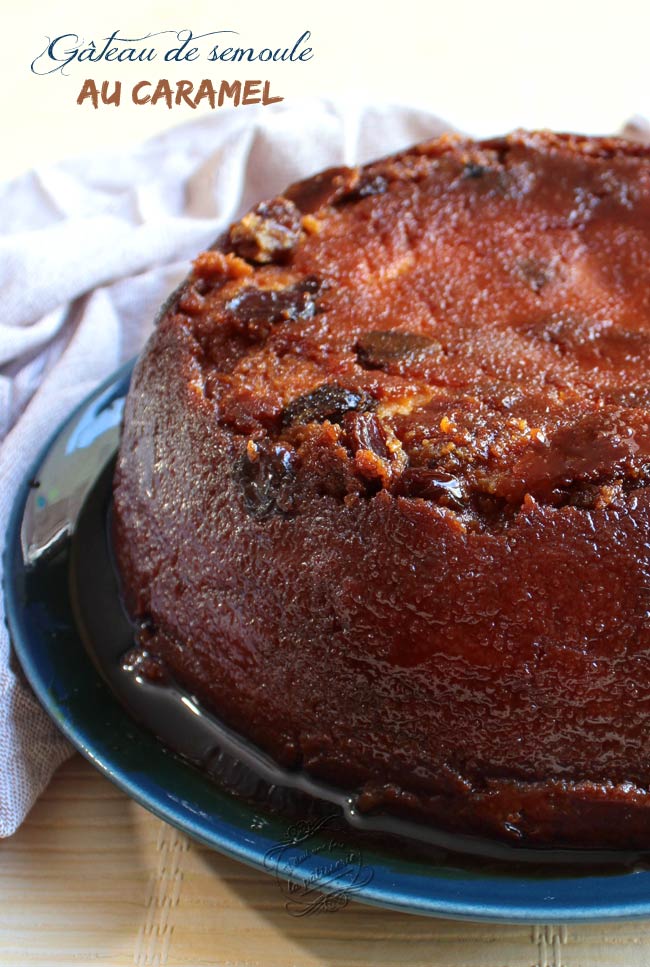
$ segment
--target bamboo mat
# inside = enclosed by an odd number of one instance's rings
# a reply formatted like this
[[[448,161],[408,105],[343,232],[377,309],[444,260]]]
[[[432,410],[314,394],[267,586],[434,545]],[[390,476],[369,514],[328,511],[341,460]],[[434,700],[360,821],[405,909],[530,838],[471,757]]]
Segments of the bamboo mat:
[[[350,903],[343,909],[297,917],[287,914],[285,893],[277,880],[199,846],[135,804],[78,756],[62,767],[18,834],[0,843],[0,967],[56,967],[60,965],[158,967],[444,967],[633,967],[650,965],[650,923],[563,927],[482,925],[415,917]]]

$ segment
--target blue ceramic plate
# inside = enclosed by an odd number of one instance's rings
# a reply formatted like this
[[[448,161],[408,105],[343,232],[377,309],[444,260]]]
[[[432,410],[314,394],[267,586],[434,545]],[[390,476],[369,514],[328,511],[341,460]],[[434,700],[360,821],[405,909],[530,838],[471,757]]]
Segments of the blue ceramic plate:
[[[413,913],[478,920],[525,921],[563,921],[637,918],[650,916],[650,872],[618,866],[597,873],[594,867],[538,867],[455,859],[452,852],[429,858],[422,852],[400,850],[380,841],[351,840],[336,815],[296,822],[233,795],[166,747],[130,715],[109,688],[83,644],[70,588],[71,542],[79,512],[116,452],[124,399],[132,372],[129,364],[87,399],[57,433],[17,498],[7,540],[5,576],[8,622],[16,653],[37,696],[65,735],[100,771],[142,805],[201,842],[294,884],[285,895],[294,912],[303,913],[323,904],[336,907],[350,898]],[[117,607],[108,596],[105,608]]]

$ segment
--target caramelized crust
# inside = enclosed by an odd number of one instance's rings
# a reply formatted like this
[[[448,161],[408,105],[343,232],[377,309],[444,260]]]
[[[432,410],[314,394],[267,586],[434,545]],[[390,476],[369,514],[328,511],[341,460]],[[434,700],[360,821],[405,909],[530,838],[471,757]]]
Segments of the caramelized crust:
[[[358,169],[336,168],[291,187],[280,197],[259,205],[195,262],[193,272],[166,308],[136,370],[127,405],[115,486],[116,553],[130,610],[150,627],[148,646],[211,709],[282,762],[362,793],[361,807],[387,809],[447,826],[532,843],[647,846],[650,825],[650,507],[650,150],[618,140],[518,132],[505,139],[477,143],[446,137]]]

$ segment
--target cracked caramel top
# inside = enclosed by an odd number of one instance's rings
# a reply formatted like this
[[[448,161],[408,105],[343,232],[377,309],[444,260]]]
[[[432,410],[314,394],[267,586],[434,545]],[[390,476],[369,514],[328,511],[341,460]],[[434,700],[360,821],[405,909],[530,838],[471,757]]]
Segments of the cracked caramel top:
[[[336,168],[290,187],[282,196],[259,205],[234,225],[215,250],[201,254],[176,305],[174,323],[185,327],[195,343],[198,390],[212,403],[216,419],[242,441],[236,472],[248,511],[257,516],[296,513],[307,494],[329,493],[348,503],[383,492],[438,504],[461,529],[506,525],[529,502],[592,509],[631,501],[650,476],[650,150],[621,140],[564,136],[541,132],[476,143],[447,137],[362,168]]]

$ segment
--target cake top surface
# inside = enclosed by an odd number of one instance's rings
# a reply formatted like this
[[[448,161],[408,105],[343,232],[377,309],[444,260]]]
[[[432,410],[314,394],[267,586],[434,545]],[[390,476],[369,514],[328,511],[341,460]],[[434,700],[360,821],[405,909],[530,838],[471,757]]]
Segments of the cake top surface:
[[[238,472],[249,511],[259,517],[294,511],[302,493],[329,493],[349,502],[380,494],[429,501],[460,528],[479,528],[509,521],[526,504],[602,508],[631,500],[650,475],[650,149],[624,141],[541,133],[522,133],[478,143],[447,136],[361,168],[335,168],[290,187],[282,196],[259,205],[232,227],[215,249],[199,255],[190,278],[161,324],[180,327],[192,342],[195,388],[239,448]]]

